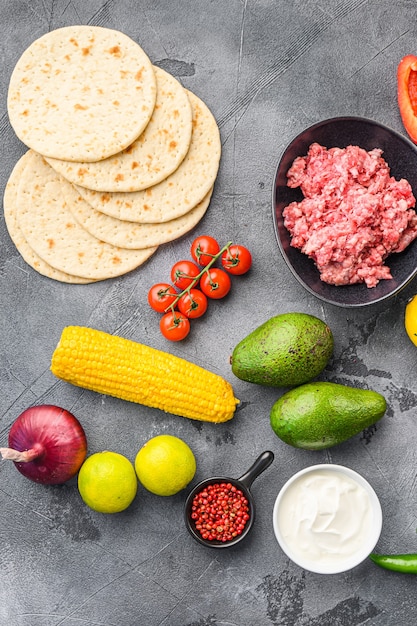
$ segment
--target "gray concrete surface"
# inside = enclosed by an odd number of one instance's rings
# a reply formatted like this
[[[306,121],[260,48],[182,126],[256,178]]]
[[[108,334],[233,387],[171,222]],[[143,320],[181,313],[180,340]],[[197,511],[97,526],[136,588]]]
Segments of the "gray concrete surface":
[[[11,129],[6,110],[7,87],[12,69],[23,50],[36,38],[53,28],[80,23],[121,29],[144,47],[153,62],[167,69],[208,104],[219,122],[223,151],[220,170],[209,211],[197,229],[175,242],[161,247],[146,266],[123,277],[87,286],[63,285],[36,274],[19,256],[0,219],[1,445],[6,445],[9,426],[22,410],[35,403],[55,403],[74,411],[86,429],[90,452],[111,448],[133,459],[145,441],[156,434],[170,433],[185,439],[196,453],[198,468],[194,482],[216,473],[239,477],[262,451],[269,449],[275,453],[275,463],[252,485],[257,505],[257,520],[251,536],[238,549],[216,552],[197,545],[184,529],[182,511],[187,491],[170,498],[159,498],[140,488],[134,505],[116,517],[96,514],[81,503],[75,481],[59,487],[41,487],[23,478],[8,461],[0,464],[0,624],[10,626],[354,626],[396,626],[416,623],[415,578],[378,569],[369,561],[342,575],[322,576],[304,571],[287,559],[275,541],[271,520],[274,499],[285,480],[298,470],[314,463],[329,462],[344,464],[366,476],[380,497],[384,518],[378,549],[385,552],[417,552],[416,435],[416,350],[406,336],[403,325],[404,306],[417,287],[413,283],[392,301],[363,310],[346,310],[322,304],[295,282],[278,252],[272,224],[271,191],[274,172],[281,152],[297,133],[314,122],[337,115],[365,115],[404,133],[396,101],[396,66],[403,55],[417,52],[417,8],[413,1],[361,0],[171,0],[30,0],[0,0],[0,134],[1,138],[0,185],[2,193],[13,166],[25,149]],[[266,319],[286,311],[302,311],[319,316],[329,324],[335,334],[335,352],[324,379],[375,389],[386,396],[389,410],[370,438],[360,435],[329,451],[314,453],[289,448],[274,435],[269,424],[269,410],[282,391],[252,386],[233,378],[228,359],[237,342]],[[64,325],[85,324],[122,335],[182,356],[230,379],[244,406],[231,422],[221,425],[198,423],[81,390],[57,381],[49,371],[50,358]],[[252,249],[254,264],[250,274],[235,281],[228,300],[213,304],[185,342],[168,345],[158,331],[158,317],[146,304],[147,289],[155,282],[166,279],[172,263],[187,255],[192,238],[203,233],[240,242]]]

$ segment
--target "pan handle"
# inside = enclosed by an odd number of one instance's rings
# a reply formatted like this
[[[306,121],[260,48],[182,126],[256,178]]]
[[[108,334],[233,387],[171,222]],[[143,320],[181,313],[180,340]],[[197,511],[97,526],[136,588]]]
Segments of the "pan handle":
[[[239,482],[242,482],[247,489],[249,489],[253,482],[263,471],[267,469],[274,459],[274,454],[270,451],[265,451],[256,459],[252,466],[248,469],[246,473],[239,478]]]

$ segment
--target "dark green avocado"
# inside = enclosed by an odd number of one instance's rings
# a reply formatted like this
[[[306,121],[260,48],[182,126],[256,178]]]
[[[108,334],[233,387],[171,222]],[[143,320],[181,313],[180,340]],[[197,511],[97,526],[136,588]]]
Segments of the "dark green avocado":
[[[242,380],[261,385],[283,387],[292,387],[312,380],[324,370],[333,352],[334,342],[332,332],[325,322],[314,316],[308,314],[295,312],[283,314],[273,317],[253,331],[236,346],[232,354],[231,360],[232,370],[235,376]]]
[[[382,418],[386,410],[386,399],[376,391],[359,389],[331,382],[317,382],[302,385],[283,394],[273,406],[270,415],[271,426],[276,435],[286,443],[294,447],[312,450],[319,450],[335,446],[356,435]]]

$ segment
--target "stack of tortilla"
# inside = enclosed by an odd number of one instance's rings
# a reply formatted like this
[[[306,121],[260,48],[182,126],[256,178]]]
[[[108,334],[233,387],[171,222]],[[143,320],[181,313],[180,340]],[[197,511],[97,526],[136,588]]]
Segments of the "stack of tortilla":
[[[58,29],[46,34],[31,44],[19,59],[11,76],[8,95],[8,113],[13,130],[28,149],[14,167],[5,189],[4,208],[6,224],[11,238],[25,261],[41,274],[62,282],[82,284],[119,276],[140,266],[163,244],[181,236],[196,226],[207,210],[218,171],[221,152],[220,134],[216,121],[205,103],[167,72],[154,65],[140,46],[123,33],[107,28],[77,25]]]

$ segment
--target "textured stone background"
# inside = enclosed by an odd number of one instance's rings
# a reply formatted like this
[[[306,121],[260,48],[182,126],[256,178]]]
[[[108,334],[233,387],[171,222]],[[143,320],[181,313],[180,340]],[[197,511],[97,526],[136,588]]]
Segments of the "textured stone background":
[[[119,28],[143,46],[153,62],[171,72],[209,105],[220,125],[223,150],[220,172],[208,214],[194,232],[160,249],[143,268],[121,278],[87,286],[69,286],[46,279],[28,268],[16,251],[0,218],[0,425],[0,445],[6,445],[9,426],[22,410],[35,403],[59,404],[73,411],[85,426],[91,452],[110,448],[133,459],[145,441],[158,433],[172,433],[188,441],[199,461],[195,481],[219,473],[239,477],[264,449],[275,452],[275,463],[252,485],[258,513],[252,534],[240,547],[229,551],[210,551],[196,544],[184,529],[182,513],[186,492],[164,500],[141,489],[133,506],[118,516],[97,515],[82,504],[74,482],[60,487],[42,487],[25,480],[9,462],[0,464],[0,624],[15,626],[359,626],[395,626],[415,623],[415,578],[381,570],[368,561],[348,573],[326,577],[305,572],[285,558],[274,538],[271,519],[274,500],[284,481],[301,468],[320,462],[342,463],[365,475],[380,496],[384,519],[379,551],[417,552],[416,517],[416,353],[403,328],[404,306],[417,287],[412,284],[391,302],[364,310],[345,310],[321,303],[295,282],[279,254],[273,230],[271,203],[273,175],[282,150],[304,127],[337,114],[367,116],[404,133],[396,101],[396,67],[403,55],[417,52],[416,4],[410,0],[182,0],[0,0],[0,135],[1,139],[0,176],[1,196],[12,168],[25,149],[10,128],[6,108],[7,85],[16,60],[32,41],[51,29],[77,23]],[[232,377],[228,357],[239,340],[274,314],[299,310],[322,317],[332,328],[336,341],[334,357],[322,378],[373,389],[385,394],[390,408],[377,428],[326,452],[312,453],[290,448],[277,439],[269,427],[269,409],[282,391],[251,386]],[[225,425],[201,424],[78,389],[57,381],[49,371],[50,358],[64,325],[89,325],[164,349],[198,363],[230,379],[244,407]],[[241,242],[252,250],[255,264],[249,275],[235,280],[228,300],[213,304],[184,343],[168,345],[158,332],[158,317],[146,305],[147,288],[166,277],[173,262],[187,255],[192,238],[201,232]]]

